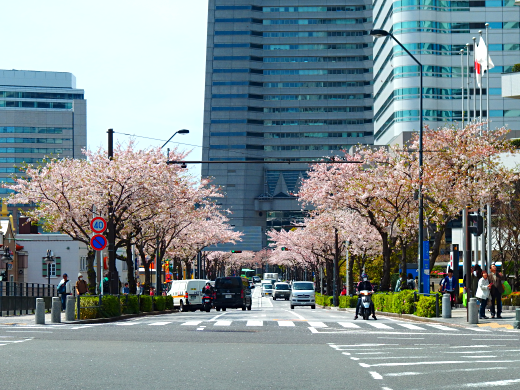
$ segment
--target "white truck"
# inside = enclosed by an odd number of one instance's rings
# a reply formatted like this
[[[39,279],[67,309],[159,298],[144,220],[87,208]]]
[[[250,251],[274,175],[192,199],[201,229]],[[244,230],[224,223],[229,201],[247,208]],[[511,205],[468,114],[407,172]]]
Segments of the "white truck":
[[[278,273],[264,273],[263,276],[263,280],[274,280],[274,282],[278,282]]]
[[[189,279],[187,280],[174,280],[172,283],[171,288],[167,295],[173,296],[173,306],[179,308],[181,312],[190,311],[194,311],[198,309],[203,310],[202,295],[202,290],[208,280],[198,279]]]

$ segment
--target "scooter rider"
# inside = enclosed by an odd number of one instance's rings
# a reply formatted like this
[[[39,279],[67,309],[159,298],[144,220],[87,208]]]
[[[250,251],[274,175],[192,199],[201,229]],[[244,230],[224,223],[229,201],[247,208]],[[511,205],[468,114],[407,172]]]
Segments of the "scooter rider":
[[[373,287],[371,283],[369,281],[368,276],[365,272],[361,275],[362,280],[356,287],[359,295],[359,292],[364,290],[373,291]],[[358,318],[359,310],[361,306],[361,297],[359,296],[356,308],[356,313],[354,319],[355,320]],[[372,317],[374,320],[378,320],[377,319],[375,315],[375,307],[373,302],[370,303],[370,308],[372,313]]]
[[[213,297],[213,289],[210,283],[211,282],[207,282],[205,286],[202,290],[202,293],[208,296]]]

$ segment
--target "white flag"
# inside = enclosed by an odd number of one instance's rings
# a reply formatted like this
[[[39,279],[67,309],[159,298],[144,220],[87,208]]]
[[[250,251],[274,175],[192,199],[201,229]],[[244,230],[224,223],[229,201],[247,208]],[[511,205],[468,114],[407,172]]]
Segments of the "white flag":
[[[476,60],[481,66],[481,72],[486,71],[491,69],[495,67],[491,59],[491,57],[488,57],[488,49],[481,35],[478,46],[476,49]],[[489,59],[489,63],[488,65],[488,61]]]

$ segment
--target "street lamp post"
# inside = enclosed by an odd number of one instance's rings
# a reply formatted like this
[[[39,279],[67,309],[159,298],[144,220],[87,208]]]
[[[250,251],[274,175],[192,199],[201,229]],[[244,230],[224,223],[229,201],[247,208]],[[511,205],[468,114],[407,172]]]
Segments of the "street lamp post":
[[[50,266],[54,261],[54,257],[52,251],[49,249],[46,254],[45,258],[45,262],[47,265],[48,283],[49,286],[50,284]]]
[[[159,256],[160,252],[159,245],[159,241],[157,237],[156,245],[157,243],[156,254],[156,295],[162,295],[162,276],[163,270],[162,266],[159,262]],[[176,134],[189,134],[190,131],[187,129],[182,129],[176,131],[161,147],[161,149],[165,147],[173,138]],[[169,159],[169,148],[167,154],[167,162]]]
[[[423,168],[423,66],[403,45],[400,41],[396,39],[394,35],[385,30],[377,29],[371,30],[370,34],[376,38],[390,36],[414,61],[419,65],[420,73],[420,107],[419,118],[420,122],[419,135],[419,186],[418,190],[419,210],[418,248],[419,252],[418,277],[419,287],[418,285],[419,292],[423,292],[423,275],[422,277],[424,260],[423,235],[424,216],[422,188]]]

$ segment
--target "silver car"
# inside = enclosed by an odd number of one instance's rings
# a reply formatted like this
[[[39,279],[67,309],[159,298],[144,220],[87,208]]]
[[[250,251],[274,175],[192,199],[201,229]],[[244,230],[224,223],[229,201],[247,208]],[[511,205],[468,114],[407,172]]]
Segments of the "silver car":
[[[291,291],[290,300],[291,309],[294,309],[295,306],[311,306],[311,309],[315,309],[315,291],[313,282],[305,281],[300,281],[298,282],[293,282]]]
[[[261,290],[262,296],[267,296],[272,295],[273,289],[273,285],[270,283],[268,283],[262,282],[262,292]]]
[[[286,283],[278,282],[280,283],[275,283],[272,295],[274,301],[278,298],[282,298],[286,300],[289,300],[291,292],[290,284]]]

